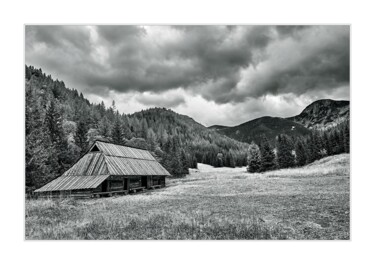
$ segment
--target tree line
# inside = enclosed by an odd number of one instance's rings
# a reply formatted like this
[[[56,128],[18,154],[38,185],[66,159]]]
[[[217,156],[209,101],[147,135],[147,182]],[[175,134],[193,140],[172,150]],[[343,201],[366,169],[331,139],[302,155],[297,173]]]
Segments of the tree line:
[[[188,168],[196,168],[198,163],[208,164],[217,167],[225,167],[248,166],[249,172],[259,172],[279,168],[298,166],[303,166],[327,155],[349,152],[349,122],[345,123],[324,132],[313,132],[309,137],[297,138],[281,135],[277,136],[276,147],[270,144],[269,140],[264,137],[259,146],[255,144],[242,143],[207,128],[188,117],[164,108],[153,108],[130,114],[120,114],[114,101],[108,108],[103,102],[96,104],[91,103],[80,93],[76,90],[67,88],[63,81],[55,79],[30,65],[25,67],[25,101],[25,117],[26,187],[27,191],[31,191],[43,185],[62,174],[66,170],[85,153],[91,144],[97,139],[115,143],[149,150],[173,176],[179,177],[189,173]]]
[[[31,191],[45,184],[60,175],[84,154],[92,143],[97,139],[119,144],[150,150],[154,155],[173,176],[182,176],[188,173],[188,168],[196,168],[198,163],[204,163],[216,166],[245,166],[248,144],[242,143],[212,131],[188,117],[164,108],[153,108],[131,114],[123,114],[118,111],[115,101],[108,108],[103,102],[96,104],[92,103],[76,90],[67,88],[64,82],[53,78],[42,71],[32,66],[25,66],[25,103],[26,172],[26,190]]]
[[[350,152],[350,123],[349,120],[343,122],[332,128],[323,131],[313,130],[310,136],[302,137],[291,137],[282,133],[276,137],[276,144],[274,148],[269,141],[264,135],[259,146],[253,142],[249,145],[247,160],[247,168],[248,172],[262,172],[276,169],[298,167],[308,164],[327,156]]]

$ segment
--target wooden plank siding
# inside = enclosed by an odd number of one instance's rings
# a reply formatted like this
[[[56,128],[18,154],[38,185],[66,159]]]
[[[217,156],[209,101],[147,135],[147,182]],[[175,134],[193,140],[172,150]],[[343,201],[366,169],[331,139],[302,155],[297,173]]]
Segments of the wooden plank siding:
[[[112,192],[125,190],[138,189],[143,187],[149,189],[156,185],[165,186],[165,176],[170,176],[169,172],[153,157],[151,153],[145,150],[97,141],[90,147],[89,152],[82,157],[70,168],[59,177],[40,188],[35,191],[45,193],[58,194],[63,191],[70,191],[70,194],[82,193],[80,194],[107,192]]]
[[[146,160],[155,161],[157,160],[151,155],[149,151],[121,145],[119,145],[97,141],[91,148],[92,150],[95,146],[107,156],[112,156],[129,158]]]

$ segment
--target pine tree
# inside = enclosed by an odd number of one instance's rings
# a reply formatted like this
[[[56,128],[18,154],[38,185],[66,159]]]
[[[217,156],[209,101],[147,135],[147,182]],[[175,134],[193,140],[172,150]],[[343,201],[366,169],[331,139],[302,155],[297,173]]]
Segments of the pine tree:
[[[111,137],[111,128],[110,123],[107,117],[106,116],[102,118],[100,122],[99,120],[99,127],[98,125],[99,132],[101,136],[107,139]]]
[[[130,122],[128,117],[126,116],[125,116],[123,124],[123,129],[122,127],[123,133],[124,138],[128,140],[132,138],[132,133],[130,127]]]
[[[26,127],[25,152],[26,191],[27,192],[32,191],[35,189],[48,182],[52,169],[47,165],[49,157],[49,150],[52,145],[49,140],[45,126],[42,117],[42,113],[36,99],[31,90],[27,88],[26,93],[26,119],[25,117]],[[31,77],[31,71],[30,73],[30,79]]]
[[[316,131],[314,131],[311,136],[307,138],[307,150],[308,154],[307,159],[307,163],[311,163],[315,161],[316,160],[320,159],[322,155],[321,154],[322,143],[318,134]]]
[[[185,152],[181,148],[181,156],[180,154],[181,159],[181,163],[182,167],[181,174],[184,175],[189,174],[189,169],[188,158]]]
[[[157,141],[157,137],[152,128],[149,128],[147,134],[147,139],[148,147],[149,147],[148,149],[152,151],[156,151],[155,150],[158,145]]]
[[[247,171],[251,173],[258,172],[260,171],[261,165],[261,158],[259,146],[252,142],[249,147],[248,151],[247,162]]]
[[[147,140],[148,129],[148,125],[147,120],[143,118],[141,122],[141,133],[140,137],[145,139]]]
[[[165,145],[165,149],[164,156],[162,162],[163,166],[168,170],[170,174],[176,177],[178,177],[182,176],[182,171],[181,155],[180,150],[178,146],[178,141],[174,138],[176,137],[170,137]]]
[[[173,156],[172,163],[172,171],[174,176],[176,176],[180,177],[184,175],[183,165],[182,164],[181,154],[180,139],[177,137],[179,136],[173,136],[172,139],[172,152],[171,152]]]
[[[322,140],[323,138],[323,143],[324,149],[325,149],[328,156],[332,155],[332,144],[330,140],[329,134],[328,132],[324,132],[323,135]]]
[[[192,168],[198,169],[196,168],[198,168],[198,164],[197,159],[195,155],[195,153],[192,159]]]
[[[303,142],[304,141],[298,140],[296,143],[295,149],[296,153],[296,165],[298,166],[302,166],[306,164],[306,159],[307,161],[306,154],[306,149]]]
[[[236,163],[234,157],[232,153],[229,153],[229,165],[228,166],[232,168],[235,168],[236,167]]]
[[[294,166],[294,157],[292,151],[293,153],[293,148],[291,144],[291,140],[285,135],[282,134],[277,137],[276,141],[277,157],[277,163],[280,169],[281,168],[289,168]]]
[[[112,129],[111,136],[113,143],[118,144],[124,144],[124,142],[122,128],[119,118],[117,118],[119,117],[115,118],[114,123]]]
[[[173,152],[172,154],[173,149],[172,144],[173,144],[171,139],[169,137],[168,139],[164,146],[163,155],[161,163],[167,170],[169,173],[173,175],[172,172],[172,168]]]
[[[80,120],[77,124],[77,129],[74,137],[75,141],[75,143],[80,149],[81,150],[80,153],[82,154],[87,151],[86,150],[88,146],[87,136],[88,128],[87,124],[82,120]]]
[[[134,117],[132,120],[131,125],[131,130],[134,137],[142,137],[141,128],[141,126],[138,119],[136,118],[138,117]]]
[[[62,122],[62,118],[60,114],[57,109],[56,104],[54,100],[51,100],[50,105],[47,110],[45,119],[46,127],[48,131],[52,144],[57,145],[61,142],[62,142],[63,136]]]
[[[263,135],[261,143],[260,151],[261,155],[261,171],[266,171],[275,169],[275,155],[273,149],[265,135]]]

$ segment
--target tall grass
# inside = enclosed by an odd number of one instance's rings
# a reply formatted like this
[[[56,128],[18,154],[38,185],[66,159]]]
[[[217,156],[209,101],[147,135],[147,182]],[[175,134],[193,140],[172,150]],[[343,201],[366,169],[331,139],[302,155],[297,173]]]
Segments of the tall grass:
[[[349,239],[349,156],[340,155],[301,169],[280,170],[263,174],[250,174],[238,171],[208,172],[194,173],[185,178],[169,180],[167,188],[133,196],[123,196],[107,198],[79,200],[69,199],[27,199],[25,210],[26,219],[25,228],[26,239],[180,239],[184,240],[197,239]]]

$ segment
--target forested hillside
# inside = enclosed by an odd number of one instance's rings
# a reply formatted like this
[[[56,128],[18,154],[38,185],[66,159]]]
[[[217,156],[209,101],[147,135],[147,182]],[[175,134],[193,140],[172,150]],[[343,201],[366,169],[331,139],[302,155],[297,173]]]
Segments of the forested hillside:
[[[250,144],[248,152],[248,172],[262,172],[276,169],[298,167],[306,165],[324,157],[344,153],[350,153],[350,124],[349,119],[337,125],[324,130],[312,130],[309,135],[302,137],[301,136],[297,137],[284,134],[280,134],[275,137],[276,138],[270,139],[263,135],[260,144],[253,142]],[[275,146],[271,145],[271,140],[275,141]]]
[[[246,142],[249,143],[254,142],[260,144],[263,136],[269,139],[274,146],[275,142],[275,137],[280,134],[284,134],[293,137],[301,137],[309,135],[311,131],[302,125],[286,119],[277,117],[273,117],[265,116],[244,123],[236,126],[231,127],[217,128],[216,126],[216,131],[222,134],[242,142]]]
[[[339,100],[339,101],[328,99],[322,99],[314,102],[309,105],[298,115],[293,117],[287,118],[289,120],[301,124],[307,128],[312,129],[327,129],[335,126],[347,120],[349,120],[350,116],[350,102],[345,100]]]
[[[129,115],[119,113],[114,102],[111,107],[105,106],[103,102],[96,104],[91,103],[80,93],[76,90],[67,88],[63,81],[53,80],[50,75],[43,73],[41,69],[37,69],[32,66],[26,66],[25,72],[26,92],[26,188],[32,190],[41,186],[60,175],[78,159],[96,139],[106,140],[118,144],[124,144],[150,150],[174,176],[180,176],[188,173],[187,167],[196,167],[197,161],[216,166],[246,166],[246,152],[249,144],[242,143],[212,131],[188,117],[164,108],[155,108],[146,110]]]

